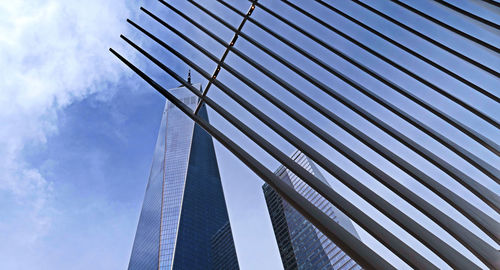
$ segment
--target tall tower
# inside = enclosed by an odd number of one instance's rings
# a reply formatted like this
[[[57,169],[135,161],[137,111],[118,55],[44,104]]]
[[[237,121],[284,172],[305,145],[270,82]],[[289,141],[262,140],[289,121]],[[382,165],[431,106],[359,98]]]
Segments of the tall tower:
[[[305,270],[320,269],[324,270],[331,269],[351,269],[356,270],[362,268],[329,239],[325,236],[313,225],[309,222],[298,212],[278,195],[268,184],[264,184],[263,189],[283,265],[286,270],[296,269],[301,270]],[[346,216],[294,174],[283,166],[280,166],[275,173],[282,180],[289,184],[300,194],[358,238],[359,237],[350,219]],[[324,182],[328,184],[326,180],[312,161],[301,152],[297,151],[291,156],[294,161]]]
[[[129,270],[168,269],[216,269],[218,265],[230,265],[232,269],[239,269],[217,163],[212,138],[174,105],[167,101],[165,107],[155,148],[151,170],[129,264]],[[168,90],[175,96],[192,109],[196,107],[199,99],[185,87]],[[198,114],[208,120],[207,110],[203,105]],[[201,85],[192,85],[201,89]]]

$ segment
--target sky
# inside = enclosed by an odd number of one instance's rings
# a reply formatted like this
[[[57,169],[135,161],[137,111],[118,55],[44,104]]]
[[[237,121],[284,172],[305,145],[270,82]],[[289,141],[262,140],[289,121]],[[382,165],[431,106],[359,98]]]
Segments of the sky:
[[[143,68],[168,90],[179,84],[135,52],[118,37],[123,34],[137,42],[181,75],[187,74],[187,66],[127,24],[126,18],[132,19],[184,53],[210,73],[216,66],[201,54],[139,10],[142,5],[178,28],[219,57],[224,48],[155,1],[110,1],[18,0],[0,5],[0,173],[0,269],[126,269],[137,224],[165,99],[130,71],[107,50],[112,47]],[[262,181],[219,144],[215,145],[241,269],[281,269],[281,264],[261,188]],[[416,129],[248,22],[244,31],[276,51],[379,117],[391,123],[406,135],[425,146],[498,194],[500,189],[492,180]],[[276,31],[304,47],[371,90],[389,100],[491,164],[500,165],[500,159],[458,131],[335,55],[297,33],[257,8],[252,17],[268,23]],[[358,47],[301,16],[285,5],[276,1],[262,2],[306,27],[314,34],[375,70],[499,144],[498,130]],[[497,220],[500,216],[442,172],[336,101],[332,99],[255,48],[246,40],[238,38],[237,48],[256,59],[339,115],[446,185]],[[341,17],[310,3],[306,8],[325,20],[471,104],[498,121],[500,108],[496,103]],[[323,117],[308,107],[234,55],[230,54],[226,63],[240,68],[250,78],[309,118],[391,175],[409,185],[479,236],[488,239],[473,224],[435,195]],[[247,99],[259,105],[264,111],[344,169],[374,189],[469,257],[470,253],[436,225],[339,154],[266,102],[241,82],[222,70],[218,78]],[[498,79],[390,24],[353,3],[334,3],[340,8],[404,44],[498,95]],[[500,62],[497,55],[434,25],[390,3],[376,2],[372,6],[391,14],[417,29],[497,70]],[[500,33],[430,2],[420,2],[417,7],[493,44],[500,44]],[[333,187],[442,268],[448,267],[441,260],[331,176],[326,175]],[[251,127],[257,130],[286,153],[292,153],[294,148],[212,86],[209,97],[225,105]],[[211,122],[224,131],[272,170],[280,165],[212,111],[208,111]],[[233,34],[185,1],[169,1],[229,41]],[[487,18],[498,21],[500,13],[475,0],[454,1]],[[360,229],[361,238],[401,269],[408,267]],[[242,19],[213,1],[198,1],[237,26]],[[248,1],[233,1],[239,10],[247,11]],[[207,83],[200,75],[193,71],[193,82]]]

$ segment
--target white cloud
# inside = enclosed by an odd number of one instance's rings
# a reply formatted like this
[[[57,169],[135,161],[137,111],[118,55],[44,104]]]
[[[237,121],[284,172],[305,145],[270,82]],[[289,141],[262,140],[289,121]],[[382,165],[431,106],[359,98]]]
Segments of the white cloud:
[[[124,1],[112,1],[92,0],[80,1],[58,0],[17,0],[15,1],[0,1],[0,86],[0,193],[11,199],[10,203],[16,206],[11,209],[11,214],[0,218],[0,228],[3,234],[17,224],[25,224],[19,233],[26,241],[32,241],[44,233],[50,224],[50,201],[52,190],[50,179],[45,179],[36,168],[31,168],[23,159],[22,153],[26,150],[26,146],[39,146],[45,143],[48,136],[57,132],[57,112],[69,105],[89,95],[103,90],[107,84],[117,83],[123,75],[123,69],[118,68],[107,48],[116,46],[119,41],[118,36],[126,30],[125,18],[129,15],[129,9]]]

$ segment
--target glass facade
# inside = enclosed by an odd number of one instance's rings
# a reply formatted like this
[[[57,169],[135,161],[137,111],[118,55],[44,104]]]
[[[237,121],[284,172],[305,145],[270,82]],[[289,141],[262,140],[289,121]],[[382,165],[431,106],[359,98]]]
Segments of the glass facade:
[[[236,256],[232,233],[231,228],[229,223],[227,223],[212,237],[211,242],[213,254],[213,263],[214,269],[238,269],[238,261],[236,260]]]
[[[229,222],[212,139],[208,134],[172,104],[167,101],[163,115],[154,155],[152,167],[129,264],[129,269],[216,269],[212,263],[214,255],[211,242],[212,238],[224,227],[230,228]],[[168,90],[192,109],[196,107],[198,98],[187,89],[182,87]],[[232,235],[224,239],[231,242],[226,245],[227,253],[232,255],[230,259],[234,267],[229,269],[238,269],[238,265]],[[199,112],[200,116],[209,119],[204,105]]]
[[[268,185],[264,184],[263,189],[276,238],[283,264],[285,269],[298,269],[303,270],[308,269],[361,269],[361,267],[330,240],[319,231],[315,226],[310,223],[290,205],[286,202]],[[282,166],[275,172],[283,181],[294,187],[294,189],[338,223],[357,237],[359,237],[351,221],[330,203],[289,170]],[[292,156],[293,160],[327,184],[327,182],[311,160],[297,150]]]

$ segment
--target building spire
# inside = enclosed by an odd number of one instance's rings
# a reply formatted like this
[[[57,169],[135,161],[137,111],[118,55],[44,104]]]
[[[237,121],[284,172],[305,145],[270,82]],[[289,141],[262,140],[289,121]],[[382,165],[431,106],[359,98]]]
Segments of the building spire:
[[[190,85],[191,83],[191,75],[190,70],[189,68],[187,81]]]

